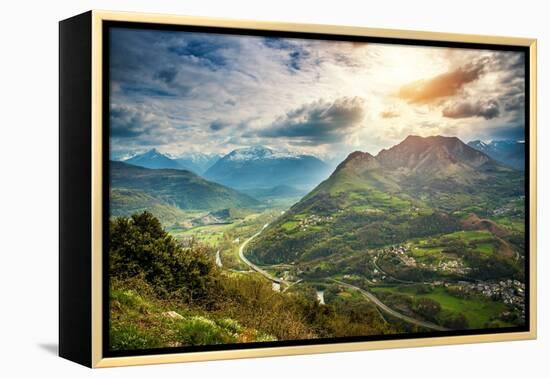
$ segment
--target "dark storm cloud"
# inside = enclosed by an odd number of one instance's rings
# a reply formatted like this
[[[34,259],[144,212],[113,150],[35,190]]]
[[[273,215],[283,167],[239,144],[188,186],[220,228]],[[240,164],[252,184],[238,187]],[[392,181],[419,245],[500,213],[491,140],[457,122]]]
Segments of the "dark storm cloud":
[[[498,83],[498,87],[502,90],[497,101],[503,105],[503,109],[507,112],[523,112],[525,105],[525,54],[516,52],[499,52],[492,57],[490,61],[495,70],[500,70],[502,74]]]
[[[159,71],[155,74],[155,78],[156,78],[168,84],[172,83],[176,77],[178,72],[175,68],[167,68]]]
[[[525,88],[524,79],[518,78],[514,76],[500,84],[504,91],[499,97],[499,102],[501,103],[504,110],[509,116],[523,122],[523,118],[525,114]]]
[[[344,97],[331,102],[321,100],[308,104],[289,112],[285,115],[277,119],[272,126],[261,131],[259,135],[263,137],[278,138],[298,138],[304,143],[312,142],[319,143],[331,143],[342,140],[348,132],[357,127],[364,116],[364,100],[356,96],[352,98]]]
[[[209,72],[228,68],[228,51],[239,51],[239,41],[229,36],[215,36],[197,33],[172,32],[122,29],[116,28],[111,31],[110,68],[111,81],[130,94],[146,96],[156,96],[169,95],[186,96],[199,81]]]
[[[290,60],[288,64],[290,68],[294,69],[295,70],[300,70],[302,66],[302,61],[306,60],[309,56],[309,52],[305,51],[300,51],[296,50],[289,53],[289,58]]]
[[[141,113],[130,107],[120,106],[111,106],[110,113],[110,133],[112,137],[123,138],[129,138],[136,137],[144,133],[146,129],[142,115]]]
[[[427,80],[419,80],[403,86],[399,90],[398,96],[410,103],[430,103],[443,98],[453,96],[458,93],[465,85],[478,79],[482,72],[486,62],[485,60],[480,60],[476,62],[436,76]]]
[[[270,48],[277,49],[289,49],[293,48],[294,44],[292,43],[290,39],[281,38],[275,37],[267,37],[262,40],[262,41],[264,45]]]
[[[128,85],[132,83],[139,82],[155,74],[153,68],[157,69],[164,66],[165,60],[163,56],[159,56],[158,52],[163,44],[167,43],[173,36],[173,33],[157,32],[142,30],[135,30],[116,28],[111,30],[110,35],[110,68],[111,80],[115,81],[123,81]]]
[[[167,96],[179,96],[187,94],[190,90],[189,85],[180,83],[176,80],[179,72],[176,60],[170,58],[170,54],[166,53],[166,48],[176,37],[175,33],[168,32],[122,29],[115,28],[111,31],[110,78],[115,89],[119,90],[128,99]],[[112,98],[117,98],[118,93],[114,92]]]
[[[287,57],[285,63],[289,70],[289,71],[293,73],[302,69],[311,58],[311,53],[307,50],[308,42],[288,39],[276,38],[263,38],[263,44],[269,48],[284,51]]]
[[[523,89],[513,88],[506,93],[502,95],[501,100],[504,105],[504,109],[507,111],[516,111],[524,109],[525,105],[525,94]]]
[[[209,128],[213,131],[218,131],[230,126],[229,123],[226,123],[219,120],[214,120],[209,126]]]
[[[495,52],[489,59],[489,63],[493,70],[504,71],[509,72],[511,76],[515,76],[522,75],[525,71],[525,54],[522,52]]]
[[[177,96],[173,93],[159,88],[157,88],[150,86],[128,85],[121,85],[120,90],[129,95],[140,95],[148,97],[172,97]]]
[[[155,112],[154,108],[147,104],[111,104],[110,111],[110,122],[111,136],[115,138],[130,139],[133,144],[137,144],[146,145],[169,141],[173,136],[175,130],[185,130],[187,127],[166,115],[158,114]]]
[[[495,118],[500,115],[500,110],[498,102],[494,100],[487,101],[465,102],[449,105],[442,110],[443,116],[449,118],[459,118],[482,117],[487,120]]]
[[[213,70],[217,70],[223,68],[228,64],[227,59],[224,54],[224,49],[228,47],[224,42],[220,43],[220,38],[208,36],[184,41],[178,41],[171,45],[167,49],[169,52],[181,57],[192,58],[196,58],[201,61],[201,63]]]

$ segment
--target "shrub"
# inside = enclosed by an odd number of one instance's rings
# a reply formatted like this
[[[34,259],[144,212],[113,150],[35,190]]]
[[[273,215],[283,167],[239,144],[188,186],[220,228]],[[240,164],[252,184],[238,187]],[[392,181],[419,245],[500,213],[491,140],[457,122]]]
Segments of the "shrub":
[[[455,314],[450,315],[445,319],[443,321],[443,326],[447,327],[448,328],[458,330],[467,329],[468,327],[468,322],[465,316],[461,313],[457,313]]]
[[[110,346],[112,350],[121,350],[144,349],[159,347],[158,339],[146,332],[141,330],[136,326],[131,324],[125,324],[123,325],[112,325],[110,328]]]
[[[190,345],[207,345],[233,343],[237,341],[237,337],[221,327],[212,320],[199,316],[195,316],[188,319],[178,322],[177,329],[177,337],[180,339],[182,343]]]
[[[413,307],[414,311],[426,319],[434,321],[441,310],[441,305],[436,301],[429,298],[420,298],[415,301]]]

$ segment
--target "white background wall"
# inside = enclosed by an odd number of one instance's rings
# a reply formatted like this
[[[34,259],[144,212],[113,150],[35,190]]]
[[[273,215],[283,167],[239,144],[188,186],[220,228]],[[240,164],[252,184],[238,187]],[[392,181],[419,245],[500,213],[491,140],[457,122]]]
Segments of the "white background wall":
[[[550,47],[548,11],[544,9],[545,1],[464,0],[456,1],[387,0],[371,1],[318,1],[280,0],[274,1],[218,0],[121,0],[53,2],[20,0],[2,2],[0,76],[0,94],[2,98],[0,125],[1,200],[0,205],[0,373],[3,377],[34,376],[78,377],[82,376],[175,377],[315,377],[462,377],[548,377],[550,348],[547,307],[549,279],[547,274],[550,221],[549,177],[544,165],[550,160],[548,122]],[[128,368],[92,371],[56,357],[57,331],[57,221],[58,217],[57,124],[58,21],[93,8],[310,23],[321,23],[465,33],[535,37],[539,39],[539,237],[539,340],[535,341],[377,351]]]

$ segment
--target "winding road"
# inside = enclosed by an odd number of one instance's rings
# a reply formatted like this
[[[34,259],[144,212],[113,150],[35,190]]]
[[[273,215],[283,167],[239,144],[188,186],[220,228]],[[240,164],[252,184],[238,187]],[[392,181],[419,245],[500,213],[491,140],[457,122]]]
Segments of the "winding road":
[[[448,331],[449,329],[429,322],[416,319],[400,313],[390,308],[381,301],[373,294],[359,287],[334,279],[329,279],[341,285],[358,291],[375,305],[382,311],[411,324],[438,331]],[[286,284],[290,286],[296,284],[302,280],[290,284],[283,279],[275,277],[246,258],[244,254],[245,248],[252,240],[260,235],[269,225],[269,223],[263,226],[262,229],[242,243],[239,249],[239,258],[251,269],[259,273],[269,280],[277,284]]]
[[[374,304],[381,310],[393,316],[411,324],[438,331],[450,331],[447,328],[428,322],[416,319],[400,313],[392,309],[379,300],[375,295],[365,290],[358,287],[335,279],[330,279],[333,281],[343,286],[353,289],[358,290],[362,294]]]
[[[244,251],[246,247],[251,241],[262,233],[264,229],[268,227],[270,223],[263,225],[262,229],[242,243],[242,244],[239,248],[239,256],[241,260],[253,270],[261,274],[266,278],[275,283],[280,284],[286,284],[287,282],[280,278],[275,277],[263,269],[253,263],[244,256]]]

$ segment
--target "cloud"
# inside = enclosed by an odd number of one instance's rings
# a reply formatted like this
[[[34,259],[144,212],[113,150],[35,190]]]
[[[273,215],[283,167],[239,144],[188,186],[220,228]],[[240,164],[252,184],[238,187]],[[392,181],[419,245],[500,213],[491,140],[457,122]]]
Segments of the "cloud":
[[[442,110],[442,116],[449,118],[459,118],[482,117],[487,120],[492,119],[499,116],[500,110],[498,102],[494,100],[487,101],[465,102],[449,105]]]
[[[303,143],[332,143],[342,140],[350,130],[358,127],[364,116],[364,100],[359,97],[343,97],[331,102],[320,100],[304,105],[278,118],[271,126],[264,129],[259,133],[260,136],[272,138],[297,138]]]
[[[479,62],[475,64],[470,64],[436,76],[430,79],[417,81],[404,85],[399,89],[398,96],[410,103],[416,103],[420,104],[433,102],[439,99],[452,96],[456,94],[467,84],[477,80],[480,76],[485,65]]]
[[[112,105],[110,111],[110,133],[111,137],[120,138],[128,138],[135,137],[142,134],[145,130],[141,114],[132,107],[115,105]]]
[[[121,139],[130,139],[134,142],[139,142],[146,145],[164,140],[175,132],[172,119],[155,111],[154,108],[146,104],[121,104],[115,103],[110,105],[110,121],[111,137]]]
[[[391,110],[387,110],[380,113],[381,118],[386,119],[396,118],[400,116],[399,113]]]
[[[135,95],[147,97],[173,97],[177,94],[162,89],[149,86],[143,86],[133,85],[129,86],[123,85],[119,85],[119,90],[126,93],[130,95]]]
[[[271,38],[251,36],[127,29],[117,27],[111,30],[110,40],[111,136],[111,152],[128,153],[155,147],[176,155],[185,151],[228,152],[232,149],[261,143],[276,148],[288,148],[298,152],[347,154],[352,149],[372,150],[390,146],[409,134],[450,134],[478,139],[498,127],[499,133],[522,124],[525,113],[524,53],[508,52],[354,43],[293,38]],[[498,102],[498,114],[487,102],[487,98]],[[426,78],[412,83],[410,78]]]
[[[265,37],[262,42],[265,46],[271,49],[281,52],[281,56],[285,65],[286,65],[290,73],[295,73],[303,69],[306,65],[311,56],[309,49],[310,42],[302,40],[294,39],[275,38]]]
[[[229,126],[229,124],[221,121],[220,120],[216,120],[211,123],[210,122],[209,128],[213,131],[218,131],[223,129]]]
[[[225,37],[218,38],[213,36],[202,36],[198,38],[178,39],[166,48],[170,52],[191,61],[198,61],[212,70],[217,70],[224,67],[229,63],[225,54],[227,46]]]
[[[167,84],[169,84],[173,82],[176,77],[178,73],[177,69],[176,69],[172,67],[170,68],[162,69],[155,74],[155,78],[160,80]]]

